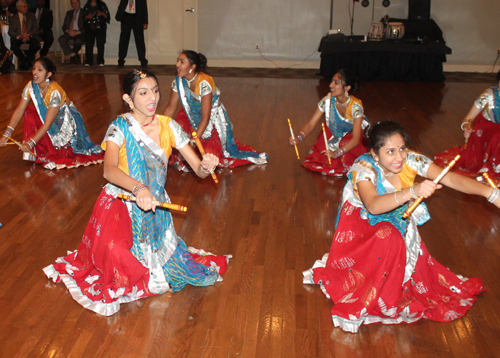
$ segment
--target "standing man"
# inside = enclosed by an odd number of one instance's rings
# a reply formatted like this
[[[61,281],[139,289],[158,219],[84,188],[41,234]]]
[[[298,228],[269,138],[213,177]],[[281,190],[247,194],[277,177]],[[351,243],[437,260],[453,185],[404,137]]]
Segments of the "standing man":
[[[66,14],[62,29],[64,34],[59,37],[58,41],[65,55],[70,55],[70,63],[75,64],[82,64],[78,53],[85,40],[84,35],[84,14],[80,6],[80,0],[70,0],[73,10],[69,10]]]
[[[43,47],[40,51],[40,56],[43,57],[47,56],[49,50],[53,43],[54,39],[52,30],[53,22],[53,14],[51,10],[45,7],[45,0],[36,0],[36,4],[35,17],[37,22],[38,30],[37,35],[41,38],[44,43]]]
[[[17,13],[10,18],[8,33],[11,39],[11,49],[18,58],[19,60],[21,70],[29,70],[32,66],[36,54],[40,47],[39,41],[37,35],[38,30],[34,13],[28,12],[28,6],[25,0],[20,0],[16,2]],[[26,56],[20,48],[22,44],[29,44],[29,49]]]
[[[117,21],[121,22],[121,30],[119,42],[119,50],[118,67],[120,68],[124,66],[125,60],[128,50],[131,30],[132,32],[133,29],[138,57],[141,63],[141,67],[147,67],[148,62],[145,56],[146,54],[146,50],[144,38],[144,30],[147,30],[148,26],[148,21],[147,0],[121,0],[115,18]]]

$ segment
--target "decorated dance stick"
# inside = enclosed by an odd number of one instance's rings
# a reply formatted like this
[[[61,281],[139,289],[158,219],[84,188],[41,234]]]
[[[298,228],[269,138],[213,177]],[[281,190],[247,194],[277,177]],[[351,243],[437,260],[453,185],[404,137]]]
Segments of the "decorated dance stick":
[[[483,174],[483,176],[488,183],[492,188],[494,188],[498,189],[497,185],[494,182],[485,171]]]
[[[152,204],[161,207],[169,209],[174,210],[185,212],[187,211],[187,207],[174,204],[166,203],[167,202],[152,201]],[[124,200],[131,201],[136,201],[136,197],[128,195],[118,194],[117,197]]]
[[[202,156],[204,156],[206,153],[204,149],[200,140],[197,135],[197,132],[193,132],[192,134],[192,138],[194,139],[199,150]],[[211,175],[213,179],[216,184],[218,183],[218,179],[215,173],[212,170]]]
[[[447,167],[443,169],[439,176],[434,179],[433,181],[435,184],[439,183],[442,178],[444,177],[460,158],[460,155],[457,155],[448,165]],[[423,198],[424,197],[420,196],[413,202],[405,212],[403,215],[404,219],[408,218],[418,205],[422,202]]]
[[[473,119],[471,118],[468,119],[467,130],[470,131],[472,127],[472,125]],[[467,147],[467,143],[469,138],[465,138],[464,151]]]
[[[10,139],[12,142],[12,144],[15,144],[19,146],[20,147],[22,147],[22,144],[18,142],[10,137],[7,138]],[[36,154],[32,153],[34,152],[28,151],[29,153],[35,157],[37,157]]]
[[[328,151],[328,142],[327,138],[326,131],[324,123],[322,123],[323,136],[325,144],[326,151]],[[329,165],[331,165],[331,158],[327,155]]]
[[[292,127],[290,120],[291,119],[288,119],[288,123],[292,139],[295,140],[295,138]],[[295,149],[297,157],[297,159],[299,159],[300,161],[300,157],[298,149],[296,144],[294,144]]]

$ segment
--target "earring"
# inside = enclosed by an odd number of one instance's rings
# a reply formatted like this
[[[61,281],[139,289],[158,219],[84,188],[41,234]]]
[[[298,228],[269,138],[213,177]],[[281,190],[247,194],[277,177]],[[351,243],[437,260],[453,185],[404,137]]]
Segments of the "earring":
[[[344,92],[345,97],[349,97],[349,94],[347,90],[345,90],[345,94]]]
[[[134,110],[134,106],[135,105],[131,104],[129,106],[132,111]]]
[[[192,73],[192,69],[190,69],[189,72],[190,75]]]
[[[50,79],[48,77],[46,80],[46,83],[49,83],[50,81]]]

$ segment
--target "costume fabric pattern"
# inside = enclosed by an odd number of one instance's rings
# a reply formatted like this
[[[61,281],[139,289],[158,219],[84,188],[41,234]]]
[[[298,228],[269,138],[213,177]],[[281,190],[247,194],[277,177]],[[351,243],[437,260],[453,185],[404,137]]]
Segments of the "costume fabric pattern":
[[[460,158],[452,170],[464,175],[471,177],[476,177],[480,180],[483,180],[482,173],[487,173],[494,182],[498,185],[500,184],[500,97],[498,85],[488,89],[478,97],[474,103],[476,107],[482,112],[475,118],[471,134],[468,140],[467,144],[452,148],[444,152],[435,155],[435,162],[441,166],[446,166],[456,155],[461,154]]]
[[[55,81],[51,81],[46,94],[42,95],[39,86],[33,82],[28,83],[23,92],[23,97],[26,101],[31,98],[34,105],[27,107],[25,114],[23,139],[27,141],[43,126],[49,107],[60,107],[56,117],[46,134],[40,139],[32,150],[36,157],[27,152],[23,153],[23,159],[44,164],[44,168],[51,169],[73,168],[83,165],[102,163],[104,154],[100,146],[91,142],[84,125],[82,117],[72,102],[68,100],[65,92]]]
[[[427,210],[420,205],[407,220],[405,228],[398,227],[389,217],[384,220],[370,220],[363,204],[355,195],[358,183],[365,180],[374,183],[379,195],[395,193],[396,189],[385,178],[382,168],[369,159],[366,153],[354,163],[349,174],[349,179],[344,189],[338,224],[333,239],[330,251],[310,269],[303,272],[305,284],[319,284],[326,297],[334,302],[331,312],[334,325],[350,332],[357,332],[362,324],[381,323],[385,324],[412,323],[424,318],[442,322],[447,322],[464,316],[475,301],[478,294],[485,290],[479,278],[467,279],[455,274],[438,262],[430,255],[420,237],[417,226],[429,219]],[[399,174],[403,188],[410,187],[417,174],[425,177],[431,160],[417,153],[409,152],[403,172]],[[393,210],[399,215],[400,209]]]
[[[177,292],[187,284],[199,286],[207,286],[223,279],[219,276],[227,269],[227,261],[230,256],[215,256],[210,253],[188,247],[176,233],[170,212],[159,208],[154,212],[141,210],[135,203],[125,202],[116,198],[117,194],[132,194],[110,183],[103,190],[97,201],[79,248],[65,257],[58,258],[55,264],[44,268],[45,274],[56,282],[63,281],[74,299],[84,307],[102,315],[112,315],[120,309],[120,304],[168,291]],[[119,168],[135,179],[147,185],[157,200],[171,202],[164,188],[166,180],[168,157],[173,147],[182,148],[188,142],[188,138],[176,122],[167,117],[159,116],[161,142],[159,146],[145,134],[140,125],[129,113],[120,117],[110,125],[103,146],[110,140],[120,147]]]
[[[326,133],[328,140],[328,149],[334,151],[346,145],[352,138],[353,118],[363,117],[362,122],[362,129],[365,129],[369,124],[368,120],[364,117],[364,112],[361,100],[351,95],[350,102],[346,109],[346,117],[342,116],[336,107],[336,98],[328,94],[318,104],[318,108],[325,113],[326,128]],[[340,157],[335,159],[331,158],[331,164],[329,164],[328,159],[325,153],[326,148],[322,131],[320,131],[316,144],[311,149],[309,154],[302,164],[307,169],[327,175],[334,176],[342,176],[346,174],[356,158],[367,151],[367,144],[363,136],[360,143],[354,148]]]
[[[203,96],[212,93],[212,99],[211,112],[209,122],[204,132],[198,134],[206,152],[219,156],[219,166],[231,168],[248,164],[266,164],[268,158],[266,153],[257,153],[254,148],[248,145],[241,145],[233,136],[233,127],[227,114],[226,110],[220,100],[220,91],[215,85],[212,77],[200,71],[197,75],[195,91],[190,90],[186,79],[177,77],[172,84],[172,90],[177,92],[181,101],[182,107],[176,117],[176,121],[181,125],[186,132],[191,133],[197,130],[202,118],[201,107],[201,100]],[[173,160],[180,169],[185,170],[185,164],[175,156]]]

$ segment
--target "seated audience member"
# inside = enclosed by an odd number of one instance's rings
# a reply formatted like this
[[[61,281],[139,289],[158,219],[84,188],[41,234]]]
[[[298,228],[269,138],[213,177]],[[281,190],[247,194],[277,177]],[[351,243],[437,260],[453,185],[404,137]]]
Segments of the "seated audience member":
[[[13,52],[8,49],[4,44],[2,36],[0,36],[0,75],[8,73],[10,71],[12,62],[12,56]]]
[[[37,22],[38,30],[37,34],[44,43],[42,48],[40,51],[40,56],[43,57],[47,56],[49,50],[53,43],[54,39],[52,30],[53,22],[53,12],[49,9],[45,7],[45,0],[36,0],[36,4],[35,17]]]
[[[70,63],[75,64],[80,64],[81,62],[78,53],[85,40],[84,35],[84,13],[80,7],[80,0],[70,0],[73,10],[69,10],[66,14],[62,28],[64,33],[64,34],[59,37],[58,41],[65,55],[70,57]]]
[[[40,48],[39,39],[37,35],[38,30],[34,13],[28,12],[28,6],[25,0],[19,0],[16,4],[18,13],[10,18],[9,23],[9,29],[8,33],[11,38],[11,49],[18,58],[19,60],[19,68],[22,70],[27,70],[31,68],[37,52]],[[24,44],[29,44],[29,49],[26,55],[20,47]]]

